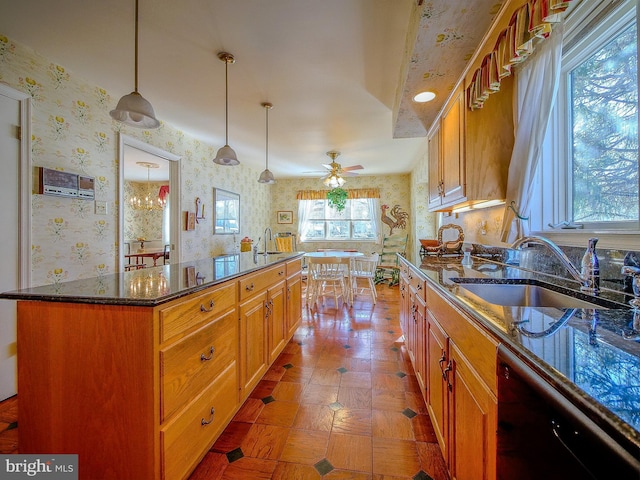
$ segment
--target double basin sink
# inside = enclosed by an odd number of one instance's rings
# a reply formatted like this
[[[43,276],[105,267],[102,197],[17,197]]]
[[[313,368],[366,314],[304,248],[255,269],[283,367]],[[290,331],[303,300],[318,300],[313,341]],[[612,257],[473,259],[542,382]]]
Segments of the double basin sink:
[[[617,308],[629,308],[622,304],[599,297],[593,296],[536,280],[528,279],[461,278],[452,278],[451,280],[468,292],[491,304],[505,306],[528,307],[549,307],[561,309],[574,308],[608,309]]]

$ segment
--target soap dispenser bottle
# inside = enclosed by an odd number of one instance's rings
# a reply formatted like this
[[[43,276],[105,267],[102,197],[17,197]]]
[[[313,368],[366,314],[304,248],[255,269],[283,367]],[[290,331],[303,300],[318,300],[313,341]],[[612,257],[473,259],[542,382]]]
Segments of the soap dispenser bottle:
[[[583,292],[595,295],[599,294],[599,284],[600,278],[599,261],[596,252],[596,244],[599,238],[590,238],[588,242],[588,246],[582,258],[581,265],[581,275],[584,281],[584,285],[581,289]]]

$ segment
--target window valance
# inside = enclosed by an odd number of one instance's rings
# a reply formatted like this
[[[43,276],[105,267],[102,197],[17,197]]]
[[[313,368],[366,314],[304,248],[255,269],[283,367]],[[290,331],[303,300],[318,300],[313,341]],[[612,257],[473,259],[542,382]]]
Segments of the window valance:
[[[358,189],[348,189],[347,192],[348,196],[346,197],[349,199],[376,198],[380,198],[380,190],[377,188],[362,188]],[[327,199],[327,194],[330,190],[302,190],[297,192],[296,197],[297,200],[323,200]]]
[[[530,0],[515,11],[510,20],[508,27],[499,34],[494,49],[484,57],[481,67],[477,69],[467,90],[468,107],[473,110],[481,108],[490,95],[499,91],[501,79],[510,75],[512,67],[524,61],[534,50],[534,42],[540,41],[548,37],[552,30],[553,24],[561,22],[562,18],[561,14],[567,9],[572,0]]]

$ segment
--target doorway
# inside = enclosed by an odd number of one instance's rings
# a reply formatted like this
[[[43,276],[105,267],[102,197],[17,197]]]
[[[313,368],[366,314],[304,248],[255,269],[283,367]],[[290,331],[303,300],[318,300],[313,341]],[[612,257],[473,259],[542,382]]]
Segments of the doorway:
[[[167,253],[170,259],[179,259],[180,231],[180,200],[179,156],[120,133],[119,150],[120,178],[119,187],[119,271],[124,271],[129,262],[127,255],[143,250],[148,251],[163,251],[166,244],[168,249]],[[147,196],[151,200],[153,205],[146,205]],[[164,264],[165,260],[163,255],[158,265]],[[153,265],[158,260],[154,257],[149,266]],[[138,201],[133,201],[134,195]]]
[[[3,266],[3,272],[0,278],[0,291],[13,290],[30,286],[31,260],[31,237],[30,233],[31,197],[30,120],[30,97],[24,93],[0,84],[0,148],[3,153],[3,174],[0,180],[0,201],[2,205],[0,212],[0,222],[7,227],[3,235],[3,248],[0,254],[0,262]],[[4,299],[0,303],[0,401],[17,394],[17,362],[16,301]]]

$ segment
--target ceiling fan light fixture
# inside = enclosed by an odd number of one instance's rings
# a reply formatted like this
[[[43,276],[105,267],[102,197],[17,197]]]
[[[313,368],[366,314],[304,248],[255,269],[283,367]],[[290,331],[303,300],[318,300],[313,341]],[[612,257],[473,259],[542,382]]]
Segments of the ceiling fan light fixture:
[[[436,98],[436,94],[433,92],[429,91],[425,91],[419,93],[413,97],[413,100],[418,103],[425,103],[431,101]]]
[[[155,116],[154,110],[150,102],[143,97],[138,91],[138,0],[135,0],[135,56],[134,91],[120,99],[115,109],[109,112],[111,117],[117,121],[136,128],[147,128],[151,129],[159,127],[160,123]]]
[[[325,186],[332,188],[337,188],[342,186],[347,182],[342,177],[336,174],[333,174],[325,178],[323,182]]]
[[[218,52],[218,58],[225,63],[225,145],[219,149],[216,156],[213,160],[214,163],[225,166],[234,166],[240,163],[234,150],[229,146],[228,137],[228,65],[231,63],[235,63],[235,59],[232,54],[225,52]]]
[[[260,105],[265,108],[266,114],[266,132],[265,139],[266,137],[265,158],[265,169],[260,175],[258,181],[259,183],[268,184],[272,184],[276,183],[273,173],[269,170],[268,165],[268,123],[269,125],[268,116],[269,110],[273,108],[272,103],[264,102]]]

